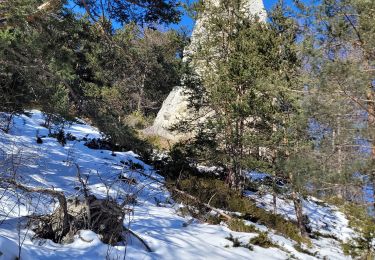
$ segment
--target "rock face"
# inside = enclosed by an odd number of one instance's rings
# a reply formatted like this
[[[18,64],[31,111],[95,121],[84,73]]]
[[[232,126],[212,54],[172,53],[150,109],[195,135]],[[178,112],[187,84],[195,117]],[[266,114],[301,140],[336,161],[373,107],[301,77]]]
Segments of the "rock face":
[[[144,133],[148,135],[154,135],[162,137],[174,142],[178,141],[189,136],[177,133],[170,130],[170,129],[181,120],[189,118],[189,114],[194,113],[188,109],[188,97],[183,86],[176,86],[170,93],[163,103],[162,107],[158,113],[152,126],[144,130]],[[184,50],[184,60],[185,62],[191,58],[199,47],[204,44],[206,38],[208,37],[205,25],[208,19],[206,14],[202,13],[197,20],[192,33],[190,45]],[[251,16],[258,16],[260,21],[265,22],[267,18],[267,14],[264,7],[262,0],[244,0],[243,5],[244,10]],[[219,1],[215,0],[208,0],[205,5],[217,5]],[[204,70],[197,65],[193,69],[199,74]]]
[[[153,125],[145,130],[144,129],[145,134],[150,135],[156,135],[167,139],[173,142],[177,141],[184,137],[184,135],[169,130],[176,124],[182,119],[187,118],[189,113],[187,96],[184,92],[184,87],[178,86],[174,87],[164,102],[154,121]]]
[[[197,20],[191,36],[191,40],[190,45],[185,48],[184,53],[184,61],[188,60],[196,51],[199,46],[204,45],[205,39],[209,37],[206,31],[206,25],[208,18],[208,14],[204,13],[199,15]],[[249,14],[249,19],[251,15],[252,16],[258,16],[260,21],[265,22],[267,18],[267,14],[263,4],[263,0],[242,0],[243,2],[242,6],[245,13]],[[207,0],[205,2],[206,6],[217,6],[221,0]],[[195,68],[198,69],[198,73],[200,68]]]

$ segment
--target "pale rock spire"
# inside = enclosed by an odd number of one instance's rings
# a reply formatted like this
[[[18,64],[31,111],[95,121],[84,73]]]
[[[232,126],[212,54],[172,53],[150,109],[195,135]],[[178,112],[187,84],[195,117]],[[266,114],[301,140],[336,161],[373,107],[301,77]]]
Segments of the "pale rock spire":
[[[205,40],[208,36],[206,26],[208,19],[209,14],[203,12],[199,15],[191,35],[191,41],[189,45],[185,48],[184,53],[184,60],[187,60],[193,56],[199,46],[203,44]],[[267,18],[267,14],[262,0],[244,0],[242,6],[244,12],[250,16],[257,16],[261,22],[265,22]],[[205,6],[219,6],[221,0],[204,0]]]
[[[178,86],[173,89],[164,102],[152,126],[144,130],[145,135],[155,135],[160,136],[174,142],[186,137],[188,136],[169,131],[169,129],[181,120],[189,118],[192,112],[188,108],[188,97],[183,86]],[[204,43],[205,40],[208,36],[205,27],[208,19],[207,14],[203,13],[199,15],[193,30],[190,44],[184,49],[184,61],[186,61],[192,57],[200,45]],[[244,0],[243,7],[245,13],[249,14],[249,17],[258,16],[260,22],[265,22],[267,18],[267,14],[262,0]],[[219,5],[221,0],[206,0],[205,4]],[[195,70],[199,75],[199,71],[204,71],[196,65]]]

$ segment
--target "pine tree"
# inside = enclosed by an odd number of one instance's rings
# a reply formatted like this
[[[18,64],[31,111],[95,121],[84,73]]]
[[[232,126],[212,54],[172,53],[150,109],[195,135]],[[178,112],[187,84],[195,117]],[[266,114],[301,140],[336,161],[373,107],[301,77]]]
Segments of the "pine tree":
[[[374,157],[374,93],[373,80],[375,75],[373,70],[375,49],[374,48],[374,30],[371,25],[374,21],[374,1],[358,1],[354,0],[332,1],[325,0],[318,6],[313,8],[313,13],[309,19],[313,20],[309,35],[306,34],[306,42],[311,42],[305,46],[310,46],[305,53],[309,58],[311,80],[308,84],[311,98],[310,114],[312,118],[316,119],[318,125],[326,129],[318,142],[319,148],[317,150],[326,162],[321,180],[327,183],[322,185],[323,189],[329,188],[337,191],[336,186],[342,187],[337,193],[346,199],[359,201],[365,183],[355,173],[359,172],[368,176],[373,181]]]
[[[121,131],[127,123],[125,118],[136,111],[141,115],[154,116],[165,96],[178,81],[180,57],[176,56],[181,47],[178,34],[172,31],[164,32],[142,27],[135,23],[127,24],[122,28],[114,30],[110,20],[105,16],[93,21],[90,17],[77,15],[65,6],[66,1],[17,0],[15,1],[1,1],[1,11],[4,18],[1,22],[4,29],[0,33],[1,59],[3,65],[0,70],[2,111],[18,112],[29,106],[38,106],[49,115],[60,114],[64,117],[79,114],[92,118],[104,132],[116,129],[125,134],[120,138],[125,140],[128,131]],[[147,14],[141,12],[136,3],[117,6],[128,10],[117,9],[110,16],[132,11],[136,8],[139,15],[135,22],[148,21],[157,21],[170,22],[178,19],[178,12],[174,9],[175,5],[171,1],[169,6],[160,0],[159,4],[145,7]],[[95,6],[95,1],[87,1],[90,8]],[[166,7],[173,7],[169,11]]]
[[[245,186],[245,171],[256,170],[280,175],[291,182],[298,221],[303,235],[307,235],[304,226],[300,193],[304,188],[302,174],[307,171],[297,156],[309,146],[307,127],[307,120],[301,108],[303,87],[298,78],[301,64],[297,54],[297,23],[292,19],[287,17],[285,7],[281,2],[270,16],[270,23],[263,23],[245,13],[241,5],[241,1],[228,0],[221,1],[219,6],[209,6],[205,8],[208,18],[207,34],[208,36],[193,59],[192,64],[201,68],[200,74],[201,86],[194,84],[192,99],[199,98],[192,103],[204,105],[198,108],[208,115],[200,125],[195,141],[199,148],[211,161],[220,162],[226,171],[226,180],[230,187],[242,191]]]

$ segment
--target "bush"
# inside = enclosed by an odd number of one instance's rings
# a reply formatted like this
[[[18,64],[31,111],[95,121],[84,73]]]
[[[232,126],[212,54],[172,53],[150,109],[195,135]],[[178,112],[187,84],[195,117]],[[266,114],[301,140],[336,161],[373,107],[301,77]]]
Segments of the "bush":
[[[222,220],[221,219],[218,215],[208,215],[207,219],[206,217],[206,222],[213,225],[217,225],[221,223]]]
[[[241,243],[238,239],[238,238],[232,236],[234,235],[230,234],[228,238],[227,236],[226,239],[233,242],[233,247],[240,247],[241,245]]]
[[[13,112],[11,113],[4,113],[0,112],[0,130],[1,130],[6,133],[8,133],[11,128],[13,124],[13,118],[15,114]]]
[[[211,206],[232,212],[237,212],[241,213],[240,218],[261,224],[275,230],[279,233],[299,243],[304,243],[311,244],[310,240],[301,236],[299,230],[298,225],[294,222],[285,219],[279,215],[275,215],[261,208],[257,207],[255,203],[248,198],[242,196],[237,192],[232,190],[221,180],[210,177],[202,176],[188,176],[189,172],[184,172],[187,177],[177,182],[177,188],[186,192],[196,197],[202,202],[209,203]],[[206,214],[207,209],[203,208],[195,202],[172,191],[172,194],[176,200],[193,206],[201,212],[201,214]],[[252,227],[243,227],[244,223],[238,223],[235,219],[233,223],[228,223],[228,226],[231,225],[234,231],[247,232],[253,232]],[[251,231],[246,231],[247,229]]]
[[[63,220],[60,207],[55,210],[51,215],[33,216],[30,220],[31,227],[38,237],[52,240],[56,243],[69,243],[73,242],[75,234],[80,230],[89,229],[97,233],[103,242],[109,244],[114,245],[123,240],[123,234],[125,230],[123,226],[124,215],[125,213],[121,206],[114,201],[106,199],[98,199],[94,196],[89,196],[87,201],[76,198],[67,201],[67,210],[69,225],[67,229],[63,229]],[[90,222],[86,221],[88,216],[87,210],[90,210]]]
[[[358,237],[341,244],[343,250],[346,255],[350,255],[354,258],[369,259],[374,259],[375,253],[375,220],[370,217],[364,207],[350,203],[346,203],[343,205],[341,205],[341,208],[349,219],[349,225],[356,231],[361,235]]]
[[[354,258],[369,259],[374,259],[375,255],[375,223],[373,219],[369,219],[362,222],[359,227],[353,227],[358,233],[359,231],[360,236],[351,240],[347,241],[346,243],[342,243],[342,249],[346,255],[350,255]]]
[[[152,123],[152,118],[148,117],[145,116],[145,115],[138,111],[135,111],[126,117],[125,122],[129,127],[136,129],[143,129],[151,125]]]
[[[152,146],[146,141],[141,139],[137,131],[122,122],[119,122],[118,118],[113,117],[103,114],[102,116],[94,117],[92,118],[93,122],[102,132],[106,134],[106,139],[114,151],[132,151],[140,155],[143,160],[149,160],[150,156],[152,152]]]
[[[260,232],[258,236],[255,237],[250,239],[249,243],[255,245],[265,248],[274,247],[279,247],[273,243],[268,237],[268,233],[266,232]]]
[[[298,243],[293,246],[297,251],[307,255],[316,256],[316,254],[319,252],[312,253],[308,250],[304,248],[303,248],[301,244]]]
[[[198,171],[191,167],[191,163],[188,159],[188,152],[179,145],[174,145],[171,150],[168,158],[164,159],[162,165],[159,165],[158,169],[162,175],[166,177],[169,182],[172,182],[178,180],[182,177],[188,180],[188,176],[195,176],[199,174]]]
[[[160,136],[154,135],[145,135],[141,133],[141,138],[150,144],[156,149],[160,151],[165,150],[169,150],[171,147],[170,141],[167,139]]]
[[[228,238],[227,236],[226,239],[233,242],[233,247],[243,247],[249,249],[251,251],[253,250],[253,246],[250,244],[244,244],[240,242],[238,238],[232,236],[234,235],[230,234]]]
[[[237,219],[233,219],[228,222],[228,228],[234,231],[238,232],[255,233],[260,231],[253,225],[247,225],[241,220]]]
[[[67,142],[66,136],[65,135],[65,131],[63,129],[59,129],[57,132],[51,133],[47,136],[51,137],[56,138],[59,143],[63,146],[65,146]]]

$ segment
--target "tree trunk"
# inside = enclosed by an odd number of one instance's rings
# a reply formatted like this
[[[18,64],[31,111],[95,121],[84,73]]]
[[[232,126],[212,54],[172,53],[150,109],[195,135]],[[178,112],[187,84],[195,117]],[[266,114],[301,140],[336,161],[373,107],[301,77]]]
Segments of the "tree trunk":
[[[13,120],[14,112],[11,112],[7,115],[5,115],[5,119],[4,126],[2,130],[6,133],[9,133],[10,129],[12,125]]]
[[[342,171],[342,153],[342,147],[340,143],[341,128],[340,119],[338,116],[337,123],[337,137],[339,140],[337,147],[338,168],[337,170],[340,177],[341,177]]]
[[[277,215],[277,200],[276,185],[276,176],[274,176],[272,180],[272,188],[273,192],[272,190],[273,202],[273,214]]]
[[[370,169],[370,179],[372,180],[373,194],[373,206],[375,211],[375,168],[374,170],[375,164],[375,92],[374,88],[371,84],[367,94],[367,98],[368,102],[367,103],[368,123],[368,127],[370,131],[371,146]]]
[[[292,197],[296,214],[297,222],[298,226],[300,230],[301,236],[306,237],[307,237],[307,233],[304,221],[303,212],[303,208],[302,201],[299,194],[297,192],[293,192],[292,195]]]
[[[277,198],[276,193],[277,192],[273,191],[273,214],[276,215],[277,213]]]
[[[230,188],[235,188],[236,186],[236,179],[235,172],[234,170],[230,168],[229,170],[228,168],[227,183],[228,184]]]
[[[145,83],[146,75],[144,72],[142,75],[141,87],[140,85],[139,91],[139,95],[137,105],[137,112],[140,113],[142,112],[142,104],[144,93]]]

